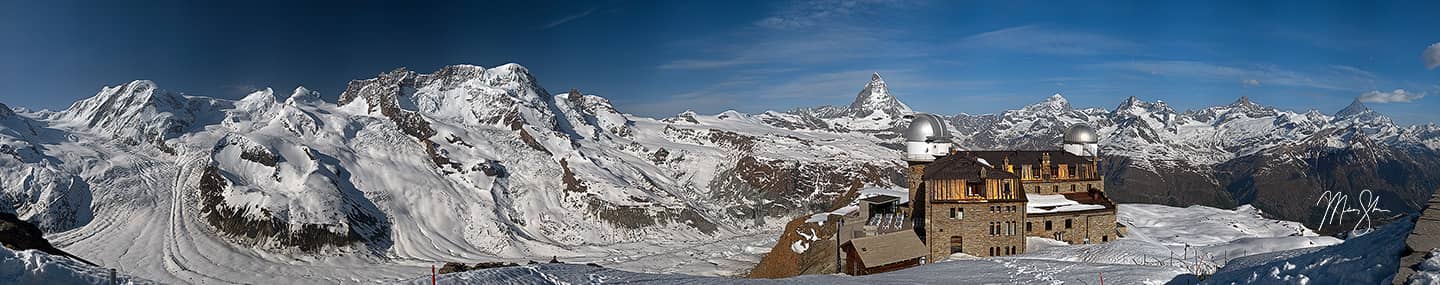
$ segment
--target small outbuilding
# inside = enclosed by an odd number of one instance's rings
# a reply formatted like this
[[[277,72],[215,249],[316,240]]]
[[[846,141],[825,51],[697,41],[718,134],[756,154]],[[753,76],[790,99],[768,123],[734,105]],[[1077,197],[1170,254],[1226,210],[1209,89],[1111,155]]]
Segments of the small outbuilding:
[[[844,273],[852,275],[863,275],[887,272],[917,266],[925,263],[928,249],[912,230],[904,230],[880,235],[857,238],[849,240],[841,246],[846,255],[846,261],[842,268]]]

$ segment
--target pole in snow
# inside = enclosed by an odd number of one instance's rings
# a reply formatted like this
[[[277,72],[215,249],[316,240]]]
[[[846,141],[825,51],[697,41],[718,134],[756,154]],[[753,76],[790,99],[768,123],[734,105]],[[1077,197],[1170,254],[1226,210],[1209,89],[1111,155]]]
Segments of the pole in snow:
[[[1099,273],[1100,281],[1100,285],[1104,285],[1103,272],[1101,272]]]
[[[432,285],[435,285],[436,283],[436,269],[434,265],[432,263]]]
[[[110,269],[109,270],[110,283],[111,285],[115,285],[117,284],[116,277],[116,270],[112,268]]]

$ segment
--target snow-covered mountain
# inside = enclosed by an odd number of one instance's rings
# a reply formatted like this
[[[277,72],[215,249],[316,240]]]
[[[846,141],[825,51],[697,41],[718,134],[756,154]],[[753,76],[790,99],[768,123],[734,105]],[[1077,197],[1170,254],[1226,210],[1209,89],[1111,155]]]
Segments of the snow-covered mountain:
[[[1324,191],[1339,191],[1354,196],[1365,188],[1379,193],[1382,208],[1403,212],[1415,211],[1440,183],[1436,130],[1434,125],[1399,127],[1392,120],[1357,101],[1332,116],[1313,110],[1297,112],[1268,107],[1243,97],[1230,104],[1178,112],[1162,101],[1147,102],[1131,96],[1111,110],[1074,108],[1059,94],[1021,109],[982,115],[959,114],[949,118],[960,145],[974,149],[1047,148],[1059,144],[1061,130],[1071,124],[1086,123],[1096,127],[1100,135],[1109,193],[1119,202],[1183,205],[1197,204],[1227,207],[1251,203],[1282,219],[1317,222],[1320,214],[1310,203]]]
[[[623,267],[625,261],[665,255],[679,248],[750,236],[773,236],[791,216],[831,210],[852,200],[860,188],[899,186],[905,168],[897,151],[908,108],[876,73],[849,106],[826,106],[749,114],[733,111],[710,115],[687,112],[664,118],[634,117],[602,96],[575,91],[551,95],[523,65],[507,64],[491,68],[456,64],[428,74],[402,69],[351,82],[334,103],[301,86],[286,95],[267,88],[234,100],[177,94],[146,80],[106,88],[60,112],[0,109],[0,208],[42,227],[57,246],[86,258],[160,282],[265,282],[248,273],[266,269],[278,283],[298,278],[334,282],[391,278],[433,262],[544,259],[554,256]],[[1396,209],[1424,199],[1437,184],[1435,147],[1440,145],[1440,126],[1401,127],[1358,104],[1337,115],[1279,110],[1242,99],[1233,104],[1178,113],[1163,103],[1129,99],[1114,109],[1075,109],[1059,94],[1027,107],[995,114],[949,116],[961,145],[972,149],[1052,147],[1069,124],[1090,123],[1101,133],[1112,197],[1122,201],[1230,206],[1246,202],[1284,217],[1306,218],[1292,195],[1270,191],[1276,185],[1351,192],[1365,186],[1382,192],[1382,205]],[[311,269],[339,273],[349,267],[360,273],[308,275]],[[402,264],[382,269],[357,270],[375,264]]]
[[[400,69],[352,82],[334,103],[302,87],[285,96],[265,88],[236,101],[170,93],[151,81],[139,81],[108,88],[59,112],[6,112],[0,120],[2,209],[42,226],[58,246],[107,265],[134,264],[125,270],[161,281],[233,281],[272,262],[312,258],[351,260],[315,266],[359,266],[392,260],[471,261],[503,259],[584,258],[603,263],[615,247],[636,247],[634,254],[658,254],[686,245],[760,234],[767,237],[789,215],[829,209],[865,186],[892,186],[902,166],[877,137],[860,133],[789,130],[737,112],[654,119],[621,114],[606,98],[574,91],[551,96],[521,65],[509,64],[491,68],[458,64],[427,74]],[[317,280],[393,276],[402,268],[342,276],[310,276]],[[868,96],[898,104],[877,77]],[[197,259],[245,260],[258,268],[220,266]],[[897,120],[904,109],[876,111]],[[295,277],[278,271],[275,278]],[[670,246],[636,246],[659,242]]]

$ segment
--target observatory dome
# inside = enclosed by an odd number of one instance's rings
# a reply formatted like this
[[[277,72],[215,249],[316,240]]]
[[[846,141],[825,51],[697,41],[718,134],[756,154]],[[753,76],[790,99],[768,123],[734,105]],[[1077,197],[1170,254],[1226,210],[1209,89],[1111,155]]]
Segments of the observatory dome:
[[[942,119],[938,116],[932,114],[922,113],[916,113],[905,133],[906,141],[913,142],[949,142],[950,135]]]
[[[1091,144],[1098,143],[1098,139],[1099,137],[1095,130],[1086,124],[1077,124],[1070,127],[1066,132],[1063,138],[1063,142],[1067,144]]]

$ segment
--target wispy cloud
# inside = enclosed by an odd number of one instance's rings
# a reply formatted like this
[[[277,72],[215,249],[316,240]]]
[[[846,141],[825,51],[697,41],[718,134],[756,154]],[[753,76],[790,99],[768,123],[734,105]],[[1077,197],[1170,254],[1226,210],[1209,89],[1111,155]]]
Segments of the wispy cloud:
[[[702,41],[686,42],[684,48],[706,51],[711,55],[707,57],[682,58],[663,63],[657,68],[678,70],[695,69],[712,69],[761,64],[780,65],[810,64],[836,62],[859,59],[917,57],[925,54],[923,49],[900,38],[906,33],[901,31],[878,28],[843,25],[810,28],[803,32],[788,32],[752,37],[738,41],[727,38],[715,38]]]
[[[1360,101],[1368,103],[1408,103],[1422,98],[1427,94],[1409,92],[1402,89],[1397,89],[1389,92],[1375,91],[1368,91],[1356,98]]]
[[[1261,84],[1259,80],[1253,79],[1245,79],[1247,80],[1242,80],[1242,85],[1247,86],[1252,86],[1250,87],[1256,86],[1260,86]]]
[[[1090,55],[1114,53],[1133,53],[1142,48],[1140,44],[1127,40],[1100,34],[1072,31],[1056,30],[1037,25],[1026,25],[982,33],[967,37],[959,41],[956,45],[962,48],[997,49],[1019,51],[1042,54],[1061,55]]]
[[[756,26],[773,29],[793,29],[806,28],[830,22],[835,19],[852,15],[857,13],[874,11],[875,6],[899,5],[906,2],[888,0],[808,0],[790,2],[773,15],[755,22]]]
[[[1312,74],[1290,70],[1270,65],[1259,65],[1244,67],[1223,65],[1194,61],[1124,61],[1089,65],[1086,67],[1108,70],[1129,71],[1136,72],[1157,76],[1193,78],[1204,80],[1238,80],[1243,82],[1247,80],[1255,80],[1257,84],[1263,82],[1268,85],[1313,88],[1335,90],[1357,90],[1356,86],[1344,84],[1355,80],[1326,74]]]
[[[662,63],[656,68],[674,70],[718,69],[752,65],[801,65],[839,62],[858,59],[911,57],[924,54],[922,46],[907,38],[906,30],[888,28],[882,24],[858,24],[872,18],[893,15],[895,8],[905,7],[911,3],[888,0],[808,0],[787,2],[770,15],[735,31],[713,35],[698,39],[674,42],[675,49],[694,51],[698,53]]]
[[[564,24],[569,22],[589,15],[596,11],[596,8],[592,8],[585,11],[579,13],[566,16],[555,20],[545,25],[540,28],[541,30],[545,30],[553,28]]]
[[[1431,45],[1422,52],[1422,59],[1427,69],[1433,69],[1440,66],[1440,42]]]

